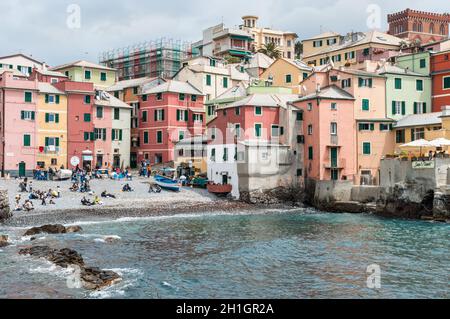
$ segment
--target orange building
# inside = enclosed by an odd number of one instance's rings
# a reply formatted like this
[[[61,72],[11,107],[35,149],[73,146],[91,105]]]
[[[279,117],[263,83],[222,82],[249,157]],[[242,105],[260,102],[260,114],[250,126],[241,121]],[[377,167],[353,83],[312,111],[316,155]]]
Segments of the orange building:
[[[443,107],[450,105],[450,50],[441,52],[432,54],[431,59],[432,85],[432,98],[433,112],[441,112]]]

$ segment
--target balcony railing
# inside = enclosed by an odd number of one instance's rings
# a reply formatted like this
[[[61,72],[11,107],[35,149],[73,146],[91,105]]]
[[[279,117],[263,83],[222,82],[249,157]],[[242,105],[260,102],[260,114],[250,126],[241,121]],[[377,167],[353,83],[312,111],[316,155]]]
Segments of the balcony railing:
[[[60,147],[50,146],[46,146],[44,149],[44,153],[49,154],[54,154],[59,153],[61,149]]]

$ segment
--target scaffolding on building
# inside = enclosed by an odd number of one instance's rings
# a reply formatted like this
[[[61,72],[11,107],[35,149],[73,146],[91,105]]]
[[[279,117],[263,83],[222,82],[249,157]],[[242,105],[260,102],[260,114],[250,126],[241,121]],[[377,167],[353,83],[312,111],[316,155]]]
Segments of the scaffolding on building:
[[[118,69],[118,77],[120,81],[134,79],[144,77],[161,77],[165,79],[170,79],[182,68],[182,61],[191,58],[194,54],[190,43],[179,40],[161,38],[157,40],[140,43],[126,47],[104,52],[99,55],[99,60],[100,64],[113,68]]]

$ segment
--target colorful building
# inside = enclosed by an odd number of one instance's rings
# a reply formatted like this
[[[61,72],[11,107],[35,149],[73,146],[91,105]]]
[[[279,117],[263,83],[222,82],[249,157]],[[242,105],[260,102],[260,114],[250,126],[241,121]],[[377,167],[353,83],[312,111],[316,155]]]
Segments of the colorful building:
[[[0,69],[11,70],[16,70],[21,73],[25,76],[30,76],[34,68],[41,69],[45,69],[45,63],[37,60],[29,56],[20,53],[16,54],[0,57]]]
[[[85,61],[80,60],[75,62],[66,64],[59,66],[53,67],[48,70],[53,71],[57,71],[63,73],[68,77],[70,81],[88,83],[93,83],[95,87],[101,88],[105,89],[115,84],[117,75],[116,69],[111,68],[107,67],[97,64]]]
[[[429,68],[429,59],[417,59],[417,62],[422,61],[424,70],[420,73],[420,66],[418,72],[413,71],[417,67],[406,62],[405,57],[401,57],[402,62],[395,65],[390,63],[386,63],[377,70],[377,73],[386,77],[386,103],[387,109],[386,116],[391,119],[398,120],[408,115],[415,114],[419,114],[432,112],[431,97],[431,76],[426,73]],[[424,56],[429,53],[423,53]]]
[[[431,54],[431,61],[432,83],[433,81],[432,90],[432,96],[433,112],[440,112],[444,106],[450,105],[450,50],[441,52]]]
[[[54,168],[67,167],[67,149],[68,145],[67,126],[67,98],[65,93],[59,90],[51,84],[46,82],[38,82],[38,88],[39,90],[36,111],[36,126],[37,130],[36,141],[37,150],[36,155],[36,165],[42,168],[48,169],[50,167]]]
[[[396,36],[400,38],[404,38],[413,41],[419,41],[423,44],[442,40],[448,38],[449,32],[450,14],[446,13],[434,13],[408,9],[406,10],[388,15],[389,30],[389,34]]]
[[[38,81],[28,81],[25,77],[16,77],[12,71],[5,71],[0,76],[0,103],[1,107],[0,112],[0,133],[2,140],[2,144],[0,152],[2,176],[6,174],[14,177],[21,176],[32,176],[32,173],[36,166],[36,152],[38,145],[36,123],[36,114],[39,92]]]
[[[299,93],[299,88],[300,83],[307,79],[309,75],[313,72],[313,68],[299,60],[291,60],[282,58],[277,60],[265,70],[262,74],[260,78],[266,81],[271,85],[278,87],[286,87],[292,89],[292,92]]]
[[[356,162],[357,164],[356,143],[356,127],[354,107],[354,97],[350,94],[335,85],[322,88],[311,94],[305,96],[293,102],[296,107],[302,111],[301,121],[302,121],[304,134],[299,138],[304,146],[304,178],[318,180],[355,180],[357,173]]]
[[[145,90],[141,93],[139,101],[140,105],[140,121],[139,126],[141,142],[138,151],[138,161],[146,160],[153,164],[164,164],[172,162],[175,160],[174,148],[176,143],[185,138],[204,134],[205,130],[205,126],[204,95],[189,83],[170,80],[158,86]]]

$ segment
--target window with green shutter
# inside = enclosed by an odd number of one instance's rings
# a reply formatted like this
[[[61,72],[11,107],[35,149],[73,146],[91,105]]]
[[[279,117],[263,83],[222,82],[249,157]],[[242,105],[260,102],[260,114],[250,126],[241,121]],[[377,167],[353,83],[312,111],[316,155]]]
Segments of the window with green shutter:
[[[59,123],[59,115],[57,112],[55,115],[55,123]]]
[[[119,134],[118,138],[120,142],[121,141],[123,140],[123,130],[121,129],[118,130],[118,136]]]
[[[145,131],[143,137],[144,144],[148,144],[149,142],[149,132],[147,131]]]
[[[24,99],[26,103],[31,103],[32,101],[32,92],[25,92],[24,95]]]
[[[90,140],[90,136],[89,132],[84,132],[84,141],[89,141]]]
[[[395,78],[395,89],[400,90],[402,89],[402,79],[400,78]]]
[[[120,109],[118,108],[114,108],[114,120],[120,120]]]
[[[147,117],[148,113],[147,111],[142,111],[142,122],[147,122],[148,116]]]
[[[292,83],[292,76],[293,75],[290,74],[286,75],[286,77],[285,82],[288,83]]]
[[[91,78],[91,71],[87,70],[85,72],[85,78],[86,80],[90,80]]]
[[[443,89],[450,89],[450,76],[446,77],[444,77],[443,80]]]
[[[192,102],[196,102],[197,100],[197,95],[191,95],[191,100]]]
[[[89,113],[85,113],[84,116],[84,122],[91,122],[91,114]]]
[[[255,137],[259,138],[259,136],[260,138],[262,134],[261,130],[262,132],[262,124],[255,124]]]
[[[363,145],[363,155],[370,155],[371,153],[371,143],[369,142],[364,142]]]
[[[163,100],[163,94],[161,93],[157,93],[156,96],[156,100],[161,101],[159,100]]]
[[[162,139],[162,131],[157,131],[157,143],[160,144],[163,142]]]
[[[145,103],[148,99],[148,96],[147,95],[143,95],[142,98],[142,99]]]
[[[84,97],[84,103],[86,104],[90,104],[91,102],[91,96],[87,95]]]
[[[397,130],[396,133],[396,141],[397,145],[399,143],[405,143],[405,130]]]
[[[308,149],[308,158],[309,160],[313,160],[314,155],[313,152],[313,148],[311,145]]]
[[[96,117],[99,118],[103,118],[103,107],[97,106],[96,111]]]
[[[419,91],[423,91],[423,80],[416,80],[416,90]]]
[[[303,112],[297,112],[296,115],[296,121],[303,121]]]
[[[206,75],[206,84],[207,86],[211,86],[212,84],[212,82],[211,75],[207,74],[209,75]]]
[[[255,115],[262,115],[262,107],[260,106],[255,106]]]
[[[420,62],[420,68],[426,68],[426,59],[421,59]]]
[[[55,95],[55,100],[56,104],[60,104],[60,96],[59,95]]]
[[[303,80],[306,80],[308,77],[308,73],[303,73]]]
[[[26,147],[30,147],[31,145],[31,135],[27,134],[26,133],[23,137],[23,146]]]
[[[101,72],[100,79],[102,81],[106,81],[107,79],[107,73],[105,72]]]
[[[370,109],[370,103],[369,99],[363,99],[362,102],[362,110],[365,111],[369,111]]]
[[[185,94],[181,93],[179,95],[179,99],[180,101],[184,101],[185,99]]]
[[[223,79],[223,86],[224,88],[228,88],[228,79],[229,78],[225,77]]]

